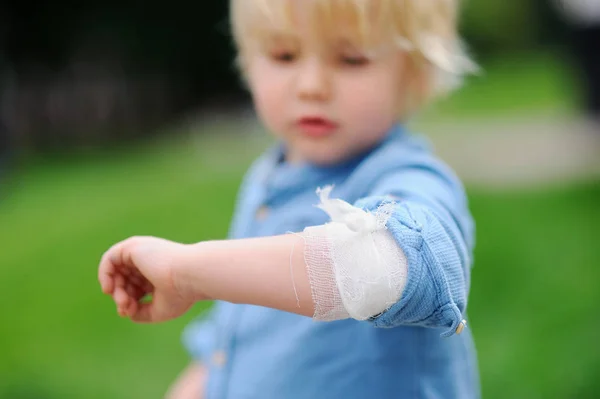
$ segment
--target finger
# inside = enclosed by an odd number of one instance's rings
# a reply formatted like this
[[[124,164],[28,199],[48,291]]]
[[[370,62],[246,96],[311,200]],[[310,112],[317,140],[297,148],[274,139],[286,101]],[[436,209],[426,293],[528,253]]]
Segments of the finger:
[[[136,285],[132,284],[127,284],[125,289],[128,295],[136,302],[137,302],[143,297],[144,297],[145,293],[142,288]]]
[[[139,305],[137,301],[133,300],[131,300],[128,307],[126,309],[126,315],[130,317],[134,316],[137,312]]]
[[[112,294],[115,286],[114,283],[114,277],[115,269],[113,264],[110,260],[109,256],[107,251],[102,257],[99,265],[98,272],[98,279],[101,286],[102,291],[106,294]]]
[[[154,291],[154,286],[150,283],[151,282],[140,274],[136,273],[131,275],[127,278],[130,283],[131,283],[146,293],[150,293]]]
[[[121,273],[117,272],[115,272],[114,277],[115,288],[123,288],[124,290],[126,283],[126,281],[124,277]]]
[[[131,301],[124,288],[120,287],[116,287],[114,291],[113,298],[117,306],[117,309],[120,315],[124,315]]]
[[[121,268],[124,264],[123,260],[128,260],[131,264],[131,258],[123,255],[125,248],[129,245],[131,240],[125,240],[114,245],[105,252],[101,259],[98,272],[98,277],[103,293],[110,294],[113,292],[115,287],[114,282],[114,276],[117,270]]]
[[[124,277],[119,273],[117,273],[114,279],[115,283],[115,287],[113,293],[113,298],[116,304],[119,315],[124,316],[127,314],[127,309],[132,299],[130,297],[126,289],[126,282]]]
[[[128,281],[132,284],[139,287],[144,287],[145,283],[147,280],[137,273],[133,273],[128,276]]]
[[[128,295],[133,298],[136,299],[136,294],[138,290],[135,285],[128,281],[125,287],[125,290]]]
[[[131,250],[133,245],[136,240],[131,238],[118,243],[109,250],[108,256],[116,268],[130,268],[135,270],[136,266],[133,261],[131,254]]]
[[[140,305],[141,299],[145,297],[146,294],[142,288],[136,285],[131,283],[130,281],[126,281],[125,290],[129,297],[129,303],[124,310],[124,312],[127,316],[131,317],[136,314]]]

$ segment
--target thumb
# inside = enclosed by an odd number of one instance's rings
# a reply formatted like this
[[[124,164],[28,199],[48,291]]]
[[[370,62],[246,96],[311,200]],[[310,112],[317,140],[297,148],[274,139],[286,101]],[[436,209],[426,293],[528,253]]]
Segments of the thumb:
[[[155,292],[151,300],[147,302],[141,301],[139,303],[135,313],[131,316],[131,320],[137,323],[155,323],[171,320],[172,306],[162,292]]]
[[[152,323],[156,321],[156,305],[153,300],[153,302],[140,304],[138,305],[137,310],[131,317],[131,320],[137,323]]]

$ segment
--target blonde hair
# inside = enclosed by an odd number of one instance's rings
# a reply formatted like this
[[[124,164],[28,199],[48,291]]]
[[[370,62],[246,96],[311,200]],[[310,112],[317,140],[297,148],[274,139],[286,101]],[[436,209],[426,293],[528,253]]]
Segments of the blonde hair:
[[[410,62],[409,68],[412,72],[425,78],[427,89],[421,93],[410,93],[414,103],[422,104],[435,95],[449,92],[459,86],[464,76],[477,70],[475,63],[471,61],[464,49],[458,31],[458,22],[459,0],[230,0],[230,16],[234,41],[238,50],[238,65],[243,75],[245,58],[252,47],[253,41],[260,41],[262,36],[271,28],[275,27],[293,33],[294,3],[302,2],[309,3],[309,24],[313,32],[326,40],[340,33],[340,27],[349,28],[360,44],[367,49],[383,45],[392,46],[408,54]]]

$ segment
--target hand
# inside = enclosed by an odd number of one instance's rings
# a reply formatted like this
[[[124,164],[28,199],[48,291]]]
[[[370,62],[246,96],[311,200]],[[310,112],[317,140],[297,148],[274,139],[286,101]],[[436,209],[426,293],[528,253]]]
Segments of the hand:
[[[157,322],[166,321],[183,315],[194,303],[197,298],[178,281],[177,270],[185,264],[187,245],[152,237],[133,237],[117,244],[110,248],[103,256],[100,262],[98,276],[103,292],[112,296],[116,304],[118,313],[122,316],[129,317],[136,322]],[[149,294],[153,295],[151,301],[145,303],[141,300]]]

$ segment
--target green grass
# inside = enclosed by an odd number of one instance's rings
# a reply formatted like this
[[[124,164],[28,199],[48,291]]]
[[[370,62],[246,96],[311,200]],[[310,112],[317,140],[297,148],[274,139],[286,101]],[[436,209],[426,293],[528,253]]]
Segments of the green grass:
[[[0,241],[2,245],[0,272],[0,315],[0,398],[15,399],[92,398],[130,398],[159,397],[187,360],[179,341],[180,330],[194,315],[161,325],[135,325],[118,317],[110,300],[101,294],[96,279],[96,266],[101,253],[114,242],[133,234],[150,234],[187,242],[225,237],[234,202],[234,196],[248,158],[243,157],[229,168],[217,168],[205,163],[202,154],[212,149],[183,144],[149,146],[141,150],[116,152],[110,157],[100,156],[41,162],[19,173],[0,203]],[[600,374],[600,347],[595,343],[600,322],[596,316],[600,295],[596,285],[600,278],[600,255],[594,230],[600,223],[600,185],[592,184],[527,192],[501,193],[472,192],[472,208],[478,223],[478,240],[470,306],[471,327],[477,339],[485,398],[539,398],[592,397],[600,388],[595,376]]]
[[[600,222],[600,211],[597,206],[600,196],[600,184],[595,183],[587,185],[526,193],[486,194],[472,194],[472,206],[478,225],[478,242],[475,256],[476,266],[474,270],[470,309],[473,330],[476,336],[486,397],[511,398],[595,398],[600,387],[597,377],[600,373],[600,348],[596,343],[600,321],[595,315],[600,296],[597,285],[600,280],[600,254],[595,226]]]
[[[111,160],[100,158],[73,161],[49,162],[32,167],[15,177],[9,195],[0,202],[0,240],[2,247],[0,275],[2,327],[0,331],[0,390],[6,398],[130,398],[157,397],[185,362],[185,355],[178,342],[180,329],[189,318],[160,326],[138,326],[118,318],[109,300],[100,294],[95,274],[100,254],[115,242],[133,234],[151,234],[189,242],[225,236],[240,173],[213,175],[193,152],[179,147],[178,155],[167,151],[160,156],[150,150],[130,154],[122,153]],[[32,388],[33,394],[21,397]]]

